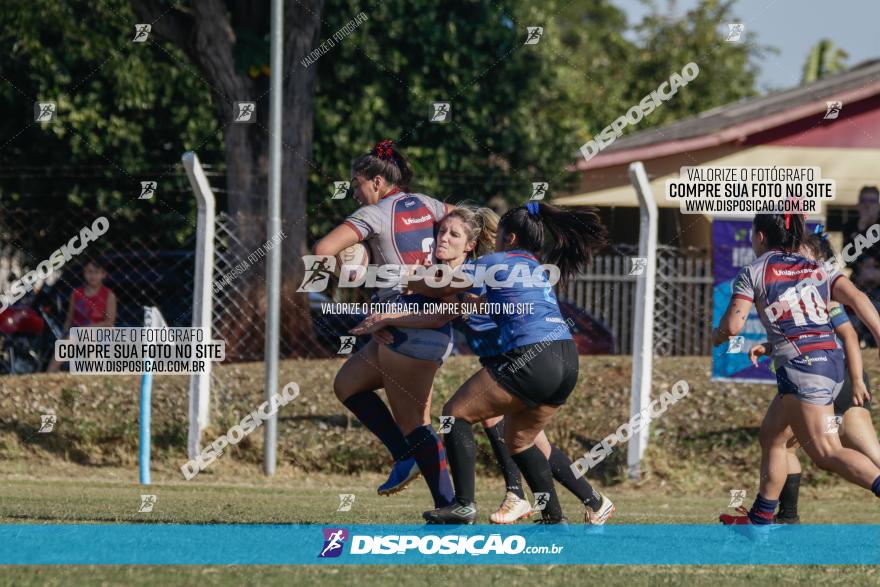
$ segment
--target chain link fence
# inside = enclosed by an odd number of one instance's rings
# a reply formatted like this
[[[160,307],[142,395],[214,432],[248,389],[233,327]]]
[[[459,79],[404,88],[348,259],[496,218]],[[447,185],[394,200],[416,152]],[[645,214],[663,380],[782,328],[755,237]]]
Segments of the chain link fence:
[[[18,297],[20,303],[31,301],[38,295],[43,302],[50,303],[53,317],[63,323],[72,290],[84,284],[83,267],[89,260],[96,260],[106,271],[105,285],[115,293],[118,301],[116,326],[142,326],[144,305],[155,305],[161,309],[169,325],[182,326],[191,323],[194,244],[194,227],[189,227],[187,219],[173,213],[160,218],[152,217],[151,222],[164,227],[161,231],[148,227],[132,231],[132,226],[140,223],[140,219],[125,216],[123,210],[98,212],[84,209],[67,210],[62,214],[44,210],[4,207],[0,222],[0,292]],[[22,289],[23,296],[9,288],[51,257],[57,249],[66,249],[65,262],[45,279],[39,277]],[[88,235],[100,217],[106,219],[107,230],[102,235],[95,231],[90,239]],[[182,230],[183,236],[170,239],[167,234]]]
[[[64,336],[63,328],[73,290],[84,285],[84,267],[89,260],[98,260],[107,273],[103,284],[113,292],[117,300],[116,326],[143,326],[144,306],[157,306],[169,326],[186,327],[192,324],[196,231],[194,221],[174,211],[157,212],[154,206],[139,212],[131,207],[100,211],[65,206],[64,211],[5,205],[0,220],[0,295],[13,306],[0,320],[0,374],[20,374],[46,371],[53,356],[55,340]],[[227,362],[262,361],[264,357],[265,319],[265,251],[257,251],[244,245],[239,235],[247,229],[265,230],[264,226],[242,226],[243,221],[221,213],[216,216],[212,325],[214,338],[226,340]],[[314,342],[311,356],[335,356],[340,339],[360,318],[320,315],[320,302],[332,300],[332,291],[311,301],[307,326],[290,302],[282,305],[286,328],[282,336],[281,357],[295,356],[297,340],[309,335]],[[255,397],[262,395],[261,382],[242,380],[237,369],[214,369],[211,376],[213,410],[243,387],[252,387]],[[70,244],[74,240],[69,258],[46,278],[38,278],[19,295],[16,283],[52,256],[55,251]],[[81,235],[101,217],[107,218],[107,230],[81,249]]]
[[[177,213],[139,215],[126,208],[102,211],[71,207],[64,211],[4,206],[0,221],[0,292],[3,296],[3,306],[13,306],[3,316],[0,334],[3,343],[0,349],[0,371],[16,373],[42,371],[47,367],[54,351],[54,340],[61,337],[73,290],[84,286],[84,267],[90,261],[96,261],[107,272],[103,284],[114,293],[117,301],[115,326],[143,326],[144,306],[159,306],[169,326],[189,326],[192,318],[192,300],[194,229],[185,217]]]
[[[655,293],[654,353],[663,356],[671,355],[682,356],[711,354],[712,278],[711,255],[705,250],[658,246],[657,273]],[[615,253],[594,257],[589,273],[573,278],[560,293],[561,298],[588,312],[607,326],[614,336],[616,354],[630,354],[632,347],[634,305],[643,301],[635,299],[637,275],[630,275],[633,266],[631,258],[638,255],[637,247],[629,245],[615,246]]]
[[[83,285],[83,266],[88,259],[99,259],[108,273],[104,284],[115,293],[118,301],[117,326],[142,326],[144,306],[157,306],[170,326],[190,326],[192,319],[195,231],[193,220],[173,211],[135,214],[127,208],[101,212],[83,209],[67,210],[62,214],[34,208],[5,206],[0,221],[0,292],[9,297],[11,285],[80,235],[101,216],[108,219],[109,228],[66,262],[46,280],[37,279],[18,303],[31,305],[49,324],[63,325],[72,290]],[[212,324],[215,337],[227,341],[227,362],[263,361],[265,329],[265,251],[246,247],[239,237],[243,230],[264,230],[263,226],[242,226],[243,221],[221,212],[216,218]],[[658,247],[654,348],[657,355],[705,355],[710,353],[712,277],[710,256],[704,251]],[[595,257],[590,272],[570,281],[559,296],[602,322],[614,334],[614,352],[628,354],[631,348],[636,276],[629,275],[636,248],[622,245],[612,254]],[[370,293],[362,288],[309,294],[307,312],[292,287],[284,288],[282,304],[282,357],[302,356],[303,346],[308,347],[308,356],[335,356],[341,339],[363,316],[323,314],[320,305],[329,301],[366,302]],[[38,371],[44,368],[51,351],[52,333],[48,331],[28,334],[27,343],[41,348]],[[282,255],[292,255],[281,239]],[[3,335],[16,334],[8,326]]]

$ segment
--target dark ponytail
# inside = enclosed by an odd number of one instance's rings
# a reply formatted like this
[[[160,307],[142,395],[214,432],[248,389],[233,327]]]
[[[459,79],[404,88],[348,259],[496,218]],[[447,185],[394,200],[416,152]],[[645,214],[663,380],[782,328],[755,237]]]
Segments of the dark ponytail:
[[[805,215],[792,213],[790,214],[756,214],[753,224],[754,230],[765,234],[767,249],[781,249],[788,252],[798,252],[806,237]]]
[[[534,253],[542,262],[555,265],[559,268],[563,282],[588,268],[594,254],[607,245],[607,230],[598,215],[596,208],[563,209],[550,205],[531,201],[527,205],[510,209],[500,220],[498,230],[506,236],[515,234],[517,238],[516,248],[520,248]]]
[[[827,261],[835,257],[835,253],[831,245],[828,240],[827,235],[823,232],[809,233],[805,238],[803,244],[811,253],[814,258],[819,261]]]
[[[368,153],[360,156],[352,162],[352,176],[361,175],[369,179],[380,175],[389,183],[407,191],[413,176],[412,168],[408,159],[394,144],[392,140],[382,140]]]

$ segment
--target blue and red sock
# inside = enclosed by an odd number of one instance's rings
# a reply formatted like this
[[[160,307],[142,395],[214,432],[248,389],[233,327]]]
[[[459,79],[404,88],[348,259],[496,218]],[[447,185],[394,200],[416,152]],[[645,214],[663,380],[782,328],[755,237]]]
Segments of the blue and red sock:
[[[431,425],[425,425],[415,429],[409,434],[405,438],[410,448],[410,452],[415,458],[421,472],[430,490],[437,508],[444,507],[452,503],[455,496],[448,470],[444,447],[435,431]]]
[[[759,493],[756,498],[751,509],[748,514],[750,521],[756,525],[764,525],[773,523],[773,519],[779,500],[770,500],[765,498]]]
[[[342,402],[358,419],[368,429],[384,444],[391,454],[396,462],[407,457],[408,447],[407,441],[386,405],[374,391],[366,391],[354,395]]]

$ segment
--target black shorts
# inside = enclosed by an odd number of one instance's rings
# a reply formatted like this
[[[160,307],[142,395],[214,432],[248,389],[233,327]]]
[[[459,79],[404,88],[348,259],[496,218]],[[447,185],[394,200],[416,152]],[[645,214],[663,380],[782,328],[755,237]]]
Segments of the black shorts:
[[[853,402],[852,381],[847,369],[843,385],[840,391],[834,401],[834,410],[836,415],[843,415],[849,409],[854,406]],[[867,373],[863,373],[863,379],[866,387],[870,394],[870,388]],[[863,407],[869,410],[871,409],[870,400],[864,403]]]
[[[536,407],[543,404],[558,406],[564,404],[576,385],[579,371],[577,348],[572,340],[563,340],[547,343],[540,343],[520,347],[493,357],[483,358],[479,361],[501,387],[531,407]]]

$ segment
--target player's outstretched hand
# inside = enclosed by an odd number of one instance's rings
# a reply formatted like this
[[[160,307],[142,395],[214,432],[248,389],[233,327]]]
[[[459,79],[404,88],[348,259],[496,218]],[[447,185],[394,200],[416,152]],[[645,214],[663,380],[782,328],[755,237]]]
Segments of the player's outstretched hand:
[[[373,338],[377,343],[382,344],[391,344],[394,340],[394,338],[390,331],[386,328],[382,328],[377,330],[372,333]]]
[[[377,331],[385,327],[384,318],[385,320],[385,314],[374,314],[369,316],[356,326],[352,328],[349,332],[354,335],[374,334]]]
[[[859,381],[853,380],[852,387],[853,405],[858,406],[864,406],[865,402],[871,399],[870,394],[865,385],[863,379],[857,380]]]
[[[763,356],[769,355],[770,349],[766,343],[761,343],[751,347],[749,351],[749,358],[753,364],[753,365],[757,367],[759,358]]]

